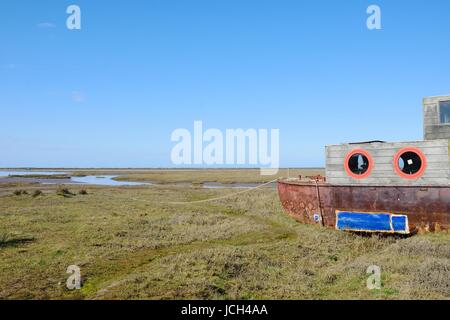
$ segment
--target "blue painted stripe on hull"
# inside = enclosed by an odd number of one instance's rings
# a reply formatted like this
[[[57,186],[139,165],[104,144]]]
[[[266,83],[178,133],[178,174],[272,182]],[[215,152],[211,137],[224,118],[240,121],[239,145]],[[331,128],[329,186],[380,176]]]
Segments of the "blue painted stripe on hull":
[[[409,233],[407,218],[406,216],[395,215],[388,213],[376,213],[354,212],[338,211],[336,218],[336,229],[341,230],[375,232],[388,232]]]
[[[337,225],[337,229],[354,230],[377,231],[391,231],[390,218],[390,214],[373,214],[354,212],[339,212],[338,216]]]
[[[409,227],[408,226],[407,216],[399,216],[393,215],[392,218],[392,222],[393,230],[397,232],[408,232]]]

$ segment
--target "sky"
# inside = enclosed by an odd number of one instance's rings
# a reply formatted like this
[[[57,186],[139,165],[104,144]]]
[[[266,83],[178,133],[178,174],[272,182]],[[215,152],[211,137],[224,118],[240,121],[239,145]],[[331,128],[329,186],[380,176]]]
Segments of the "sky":
[[[285,167],[313,167],[324,166],[324,145],[366,140],[411,141],[422,139],[422,97],[450,94],[450,25],[448,21],[450,2],[446,0],[411,1],[351,0],[342,1],[306,0],[145,0],[88,1],[84,0],[3,0],[0,6],[0,167],[174,167],[170,155],[175,144],[170,138],[173,131],[179,128],[193,129],[194,121],[201,120],[205,128],[280,129],[280,166]],[[382,30],[369,30],[366,25],[368,6],[373,4],[381,8]],[[81,8],[81,30],[68,30],[66,8],[73,3]]]

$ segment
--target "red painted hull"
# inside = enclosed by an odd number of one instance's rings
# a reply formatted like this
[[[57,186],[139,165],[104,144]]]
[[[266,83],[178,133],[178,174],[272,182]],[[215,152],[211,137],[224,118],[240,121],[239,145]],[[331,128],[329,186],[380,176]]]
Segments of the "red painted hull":
[[[411,232],[423,231],[429,232],[450,230],[450,186],[413,187],[409,186],[365,186],[333,185],[321,182],[283,180],[278,182],[278,190],[282,205],[294,218],[303,223],[318,224],[334,228],[336,223],[336,211],[378,212],[407,215]],[[322,220],[314,219],[320,215]]]

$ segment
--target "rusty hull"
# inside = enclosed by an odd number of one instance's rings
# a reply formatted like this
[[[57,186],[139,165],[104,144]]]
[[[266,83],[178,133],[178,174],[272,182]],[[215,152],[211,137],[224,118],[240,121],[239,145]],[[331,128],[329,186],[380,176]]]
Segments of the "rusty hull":
[[[328,227],[335,228],[337,211],[348,211],[401,214],[408,215],[410,232],[423,232],[446,231],[450,230],[450,186],[432,186],[428,187],[406,186],[366,186],[334,185],[324,182],[293,180],[280,180],[278,184],[278,191],[282,205],[294,218],[303,223],[314,224],[322,224]],[[320,220],[315,220],[313,216],[321,216]]]

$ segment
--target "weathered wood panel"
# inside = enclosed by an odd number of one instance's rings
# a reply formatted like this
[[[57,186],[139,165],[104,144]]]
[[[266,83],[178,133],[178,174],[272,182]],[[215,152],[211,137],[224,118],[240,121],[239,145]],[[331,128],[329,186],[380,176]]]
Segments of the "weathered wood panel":
[[[366,185],[439,185],[450,185],[450,173],[449,140],[431,140],[429,141],[399,142],[393,143],[372,143],[335,145],[326,147],[326,173],[327,181],[333,184]],[[427,165],[425,172],[421,177],[413,180],[404,178],[398,175],[394,168],[394,160],[395,156],[399,150],[407,147],[414,147],[420,149],[426,157]],[[363,149],[369,152],[373,160],[373,168],[369,177],[362,179],[356,179],[349,176],[344,167],[344,161],[349,152],[355,149]]]
[[[386,168],[387,164],[390,167],[392,164],[393,158],[392,156],[389,156],[385,157],[378,157],[378,160],[375,166],[374,170],[381,168],[386,171]],[[428,162],[430,168],[434,165],[433,164],[437,163],[440,165],[448,159],[448,155],[444,155],[436,155],[431,158],[428,158]],[[329,165],[329,168],[333,168],[333,166],[338,166],[340,169],[343,165],[343,162],[342,157],[336,157],[331,158],[331,156],[328,160],[327,164]]]
[[[444,124],[442,125],[430,125],[425,128],[425,137],[427,140],[442,139],[450,139],[450,125],[448,124]]]
[[[440,118],[440,110],[439,103],[442,101],[450,101],[450,95],[447,96],[433,97],[423,99],[423,110],[424,138],[425,140],[446,139],[450,139],[450,124],[442,124]]]

